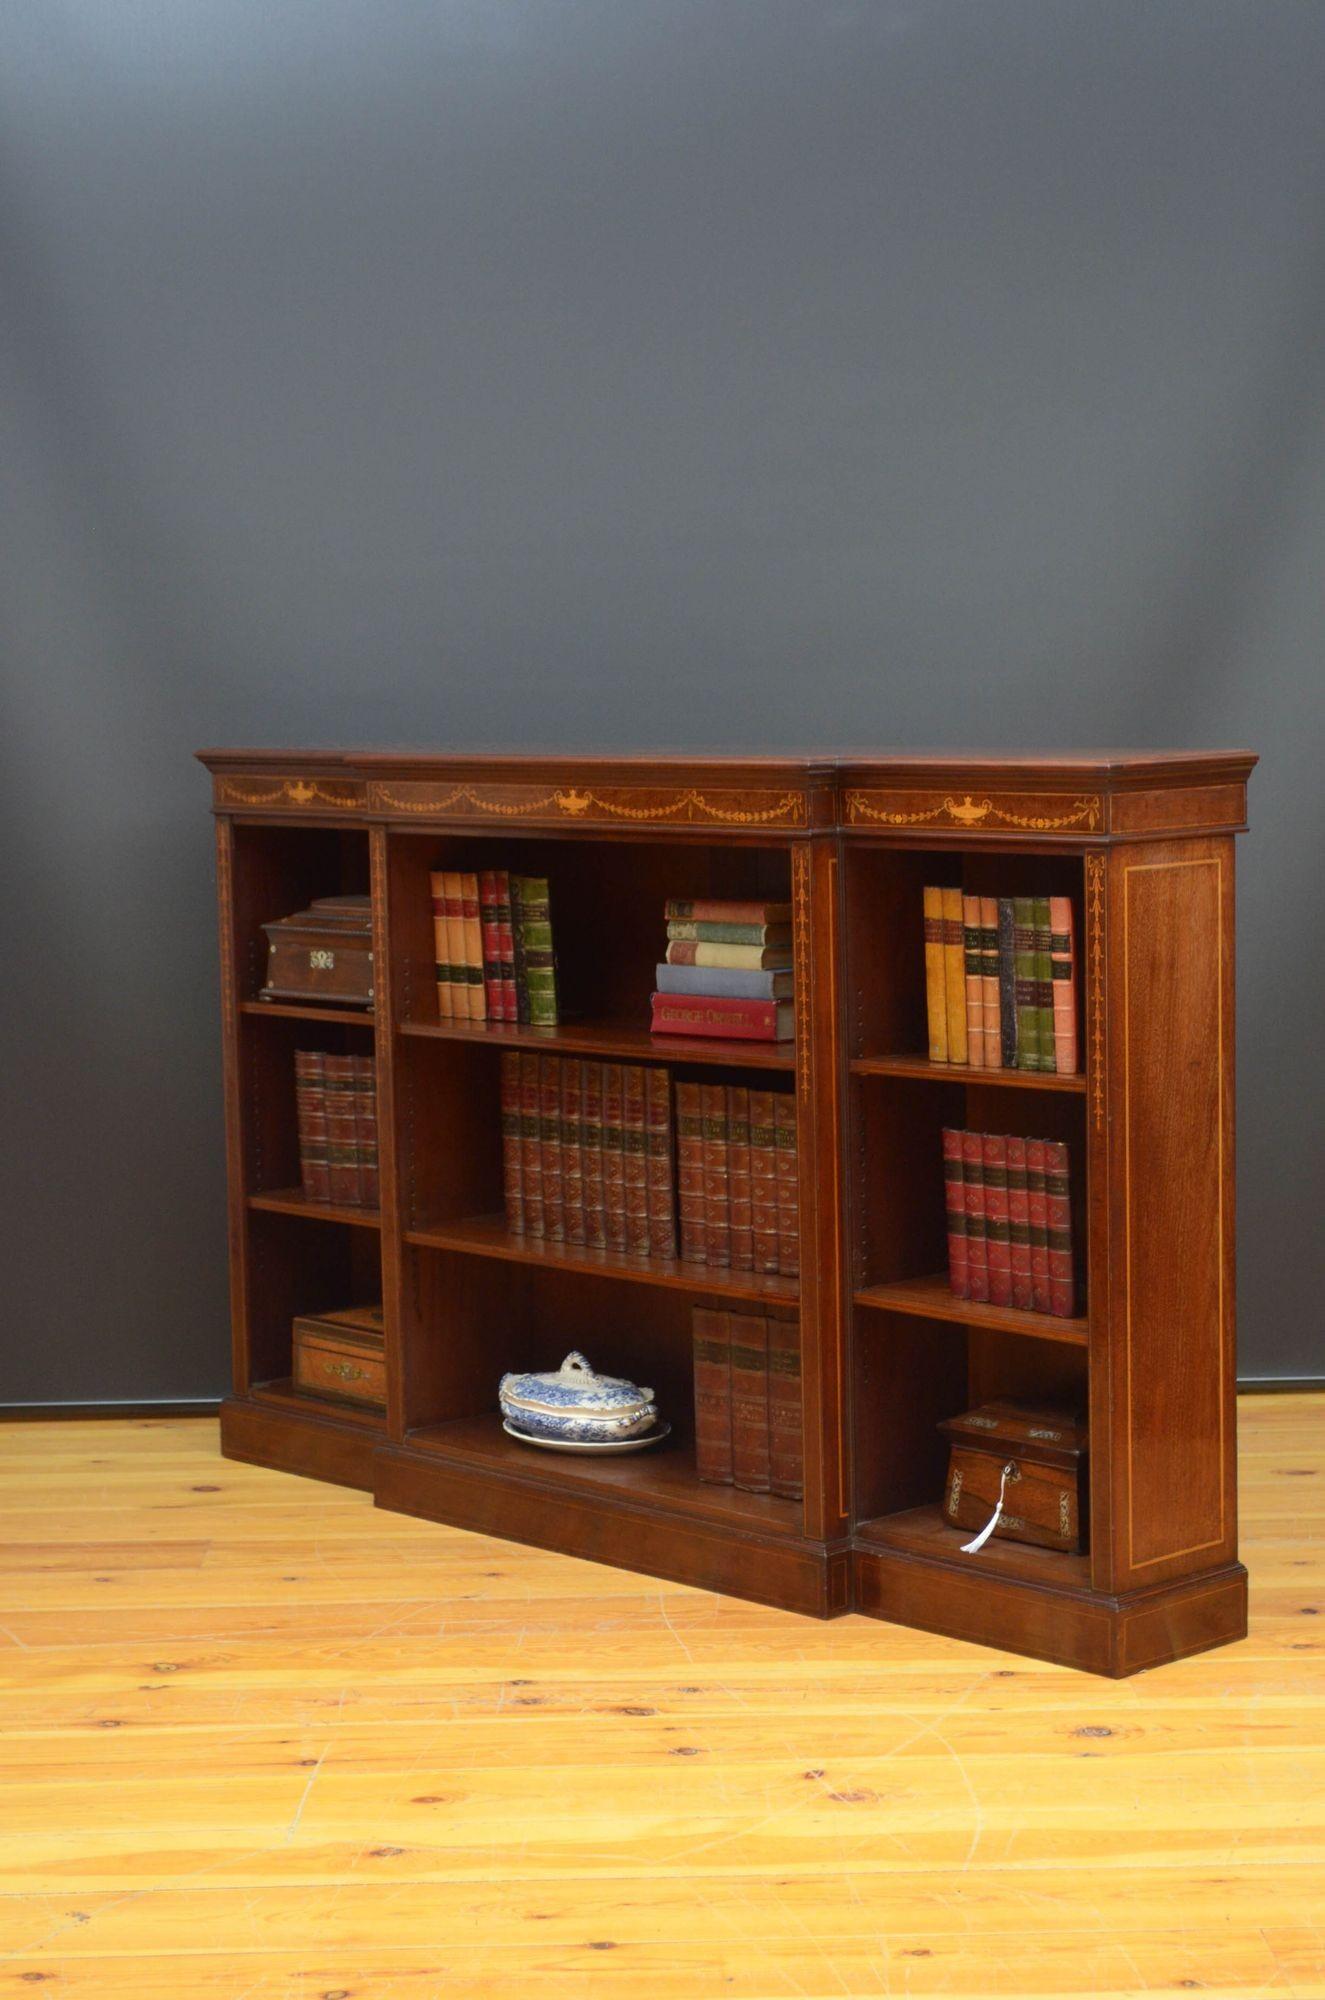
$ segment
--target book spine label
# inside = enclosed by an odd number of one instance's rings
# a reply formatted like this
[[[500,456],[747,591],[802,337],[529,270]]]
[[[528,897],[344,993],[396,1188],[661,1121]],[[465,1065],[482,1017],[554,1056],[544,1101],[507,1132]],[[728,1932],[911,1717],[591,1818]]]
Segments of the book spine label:
[[[624,1137],[624,1087],[622,1065],[608,1064],[603,1067],[602,1140],[604,1227],[607,1248],[624,1252],[627,1242]]]
[[[1026,1140],[1010,1134],[1006,1140],[1010,1259],[1011,1273],[1011,1304],[1019,1309],[1032,1310],[1034,1306],[1031,1271],[1029,1206],[1027,1180]]]
[[[687,997],[655,992],[652,998],[651,1032],[725,1039],[773,1041],[790,1038],[793,1017],[790,1005],[774,1001]]]
[[[627,1250],[647,1255],[650,1242],[648,1208],[648,1174],[645,1070],[640,1066],[628,1065],[623,1068],[623,1139]]]
[[[987,1302],[989,1298],[987,1242],[987,1224],[984,1200],[984,1172],[982,1135],[977,1132],[962,1131],[963,1185],[966,1214],[968,1288],[967,1296],[974,1301]]]
[[[335,1204],[356,1206],[361,1204],[355,1088],[352,1057],[328,1054],[324,1059],[324,1085],[327,1116],[330,1198]]]
[[[1049,1312],[1056,1317],[1072,1317],[1075,1305],[1075,1279],[1070,1199],[1068,1148],[1064,1142],[1046,1142],[1044,1148]]]
[[[790,946],[771,946],[705,943],[685,940],[674,940],[667,945],[666,960],[669,964],[712,967],[772,970],[789,970],[791,965]]]
[[[777,1273],[779,1266],[778,1224],[779,1218],[775,1111],[773,1092],[752,1089],[749,1094],[752,1243],[755,1270],[765,1273]]]
[[[789,971],[671,965],[664,962],[655,968],[656,987],[659,992],[670,995],[701,995],[709,997],[760,1000],[791,999],[794,979]]]
[[[367,1207],[378,1208],[380,1200],[379,1160],[375,1060],[370,1057],[351,1058],[354,1063],[354,1096],[356,1123],[356,1140],[359,1176],[360,1200]]]
[[[796,1320],[769,1317],[767,1323],[768,1345],[768,1399],[770,1491],[783,1497],[797,1499],[803,1496],[803,1449],[800,1328]]]
[[[791,926],[787,924],[774,925],[692,920],[672,920],[667,923],[667,939],[681,941],[690,940],[705,943],[769,946],[789,946],[791,942]]]
[[[1006,1140],[1003,1134],[983,1134],[982,1138],[986,1227],[986,1254],[989,1303],[1006,1307],[1012,1300]]]
[[[979,896],[964,895],[963,900],[963,951],[968,1064],[975,1067],[985,1067],[984,1027],[983,956]]]
[[[582,1135],[582,1084],[584,1064],[580,1058],[570,1057],[561,1060],[560,1140],[562,1171],[564,1229],[566,1242],[583,1245],[586,1241],[586,1226],[584,1196]]]
[[[997,903],[997,959],[1000,1029],[1000,1059],[1002,1067],[1010,1069],[1018,1066],[1018,1031],[1014,904],[1011,898],[998,898]]]
[[[582,1106],[581,1151],[586,1244],[593,1247],[606,1247],[603,1165],[603,1065],[598,1062],[584,1062],[582,1072]]]
[[[531,1025],[557,1025],[559,1014],[549,884],[545,878],[519,877],[519,952],[528,1007],[528,1019]]]
[[[788,1092],[774,1094],[774,1111],[778,1204],[778,1268],[781,1275],[796,1276],[800,1269],[799,1196],[797,1118],[795,1098]]]
[[[944,1127],[942,1134],[947,1239],[950,1289],[956,1297],[969,1297],[969,1275],[967,1263],[967,1236],[962,1153],[962,1134],[960,1130]]]
[[[323,1054],[318,1051],[296,1051],[294,1060],[302,1187],[307,1200],[330,1202],[329,1143],[327,1120]]]
[[[483,983],[485,1018],[492,1023],[504,1020],[502,977],[502,947],[496,871],[482,871],[478,877],[483,963]]]
[[[478,879],[474,872],[460,875],[462,894],[464,959],[468,1018],[471,1022],[482,1023],[486,1017],[484,994],[484,961]]]
[[[967,1042],[965,964],[962,891],[955,888],[943,888],[942,893],[946,1009],[947,1021],[948,1062],[964,1064],[968,1061]]]
[[[726,1094],[723,1085],[701,1085],[703,1124],[705,1226],[707,1262],[710,1266],[729,1267],[731,1259],[727,1141]]]
[[[565,1240],[564,1185],[561,1140],[561,1092],[560,1061],[555,1057],[542,1055],[539,1059],[540,1099],[540,1139],[544,1216],[544,1234],[549,1241]]]
[[[1034,931],[1035,983],[1040,1071],[1053,1074],[1056,1069],[1054,1026],[1052,939],[1049,898],[1039,897],[1034,900]]]
[[[1016,1067],[1032,1073],[1040,1068],[1039,1022],[1036,981],[1034,907],[1032,898],[1013,898],[1015,994],[1017,1024]]]
[[[734,1314],[730,1316],[731,1348],[733,1484],[742,1490],[762,1492],[770,1491],[768,1380],[768,1336],[766,1319],[751,1314]]]
[[[1051,1309],[1048,1258],[1047,1201],[1045,1170],[1045,1140],[1027,1139],[1026,1144],[1029,1243],[1031,1271],[1032,1309],[1048,1313]]]
[[[1070,896],[1049,898],[1051,941],[1052,996],[1055,1063],[1059,1074],[1076,1074],[1079,1063],[1074,914]]]
[[[726,1093],[726,1106],[728,1141],[728,1185],[731,1268],[740,1271],[753,1271],[754,1253],[750,1127],[750,1093],[748,1088],[728,1086]]]
[[[522,1157],[520,1057],[518,1052],[507,1050],[501,1052],[499,1069],[503,1175],[503,1201],[507,1227],[512,1233],[522,1234],[525,1228],[522,1188]]]
[[[453,1019],[453,977],[450,959],[450,943],[447,916],[444,872],[430,872],[429,881],[433,927],[435,968],[439,1020],[446,1021]]]
[[[515,1025],[520,1019],[515,964],[515,955],[511,905],[510,875],[506,870],[494,871],[495,895],[495,913],[498,935],[501,990],[501,1020]]]
[[[670,1070],[656,1065],[646,1072],[646,1119],[648,1198],[648,1241],[651,1254],[657,1257],[674,1258],[677,1252],[676,1231],[673,1114]]]
[[[677,1182],[681,1258],[689,1263],[707,1263],[706,1215],[704,1193],[704,1150],[701,1087],[696,1083],[678,1081],[676,1085],[676,1128]]]
[[[985,1067],[995,1069],[1002,1068],[1001,1021],[998,936],[998,900],[990,895],[979,898],[983,1013],[983,1046]]]
[[[540,1238],[545,1236],[545,1220],[541,1134],[541,1104],[540,1057],[533,1053],[520,1055],[521,1155],[522,1195],[525,1234]]]
[[[692,1313],[696,1475],[708,1483],[733,1484],[731,1373],[731,1345],[728,1313],[698,1306]]]
[[[759,925],[786,924],[791,921],[792,910],[789,902],[777,903],[713,899],[668,899],[664,913],[667,921],[686,921],[730,923]]]
[[[948,1062],[947,1007],[944,947],[943,892],[939,886],[926,886],[923,890],[923,931],[929,1061],[943,1063]]]

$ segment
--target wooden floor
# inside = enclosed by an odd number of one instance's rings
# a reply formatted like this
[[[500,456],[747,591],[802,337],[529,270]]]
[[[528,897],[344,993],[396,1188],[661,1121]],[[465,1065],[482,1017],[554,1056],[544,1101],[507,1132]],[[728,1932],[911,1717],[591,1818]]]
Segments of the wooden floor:
[[[220,1461],[211,1421],[20,1424],[0,1428],[0,1757],[0,1995],[95,1995],[117,2000],[419,2000],[495,1995],[562,2000],[716,2000],[716,1996],[1217,1994],[1325,1996],[1325,1399],[1283,1396],[1244,1401],[1242,1487],[1253,1628],[1246,1643],[1117,1685],[853,1617],[827,1625],[376,1512],[362,1496]]]

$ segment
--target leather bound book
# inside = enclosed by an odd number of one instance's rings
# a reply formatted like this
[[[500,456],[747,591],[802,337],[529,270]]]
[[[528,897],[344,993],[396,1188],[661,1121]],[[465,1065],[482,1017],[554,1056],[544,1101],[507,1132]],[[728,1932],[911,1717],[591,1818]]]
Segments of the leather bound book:
[[[789,902],[776,903],[753,900],[695,899],[668,899],[665,908],[665,918],[669,925],[674,921],[687,921],[766,925],[791,924],[792,908]]]
[[[540,1148],[541,1152],[544,1214],[544,1235],[551,1241],[564,1240],[565,1233],[563,1168],[561,1142],[561,1083],[559,1058],[542,1055],[539,1059],[540,1093]]]
[[[465,958],[463,876],[457,871],[449,870],[442,873],[444,916],[451,989],[451,1018],[457,1021],[469,1021],[468,973]]]
[[[478,878],[476,873],[463,873],[460,877],[462,896],[464,953],[468,1017],[471,1022],[480,1023],[486,1019],[486,1007],[484,991],[484,956]]]
[[[623,1252],[627,1246],[626,1193],[625,1183],[624,1086],[622,1065],[606,1064],[603,1069],[602,1153],[604,1206],[604,1225],[607,1248]]]
[[[480,873],[478,878],[483,964],[483,983],[485,1018],[490,1022],[501,1022],[504,1018],[502,971],[502,949],[497,871],[488,870]]]
[[[965,965],[962,892],[959,888],[943,888],[942,893],[945,982],[947,1023],[948,1061],[955,1064],[964,1064],[968,1061],[967,1044]]]
[[[648,1239],[651,1255],[674,1259],[677,1249],[671,1072],[665,1067],[653,1066],[646,1071],[646,1108]]]
[[[754,1251],[750,1128],[750,1093],[748,1088],[728,1086],[726,1091],[728,1139],[728,1184],[731,1269],[751,1272],[754,1268]]]
[[[731,1258],[727,1146],[726,1094],[723,1085],[701,1085],[704,1153],[704,1187],[707,1264],[718,1267],[729,1267]]]
[[[791,923],[769,924],[724,920],[671,919],[666,923],[668,941],[693,941],[705,943],[743,944],[765,946],[790,946],[792,939]]]
[[[790,1002],[722,997],[714,995],[679,995],[657,991],[652,995],[651,1033],[735,1040],[784,1041],[794,1038],[794,1007]]]
[[[326,1055],[323,1065],[328,1141],[330,1201],[339,1205],[362,1206],[358,1143],[358,1128],[353,1058],[347,1055]]]
[[[1042,1072],[1053,1073],[1056,1069],[1053,998],[1052,941],[1049,898],[1037,896],[1034,900],[1035,984],[1038,1025],[1039,1067]]]
[[[677,1081],[676,1087],[676,1124],[677,1186],[679,1213],[680,1253],[684,1261],[699,1264],[707,1263],[706,1212],[704,1194],[704,1146],[701,1090],[697,1083]]]
[[[771,1481],[769,1437],[768,1366],[768,1322],[761,1316],[734,1313],[729,1316],[731,1342],[733,1484],[742,1491],[769,1492]]]
[[[942,1132],[947,1240],[950,1290],[957,1297],[969,1297],[969,1275],[967,1263],[967,1235],[962,1150],[963,1133],[958,1129],[945,1127]]]
[[[1011,1304],[1019,1309],[1032,1310],[1034,1306],[1031,1267],[1029,1202],[1027,1180],[1026,1140],[1010,1134],[1006,1141],[1010,1260],[1011,1272]]]
[[[803,1497],[803,1444],[801,1394],[801,1353],[799,1321],[770,1316],[766,1321],[768,1346],[768,1402],[770,1489],[773,1494],[794,1499]]]
[[[997,946],[1001,1067],[1010,1069],[1018,1067],[1018,1028],[1015,953],[1014,899],[1000,897],[997,901]]]
[[[778,1200],[778,1269],[782,1275],[797,1276],[800,1268],[798,1145],[796,1102],[791,1092],[774,1093],[774,1107]]]
[[[983,1136],[980,1132],[962,1131],[963,1185],[966,1213],[968,1297],[977,1302],[989,1302],[989,1289],[987,1242],[987,1223],[984,1202],[984,1171]]]
[[[560,1141],[562,1176],[564,1230],[566,1242],[583,1245],[586,1240],[581,1123],[583,1062],[575,1056],[560,1060]]]
[[[520,1055],[522,1190],[525,1234],[541,1239],[545,1234],[545,1214],[543,1188],[543,1163],[541,1137],[541,1084],[539,1055],[530,1053]]]
[[[943,891],[936,885],[923,888],[923,926],[928,1052],[930,1061],[944,1063],[948,1060],[946,977],[944,956]]]
[[[1064,1142],[1044,1142],[1048,1280],[1051,1315],[1072,1318],[1075,1306],[1075,1277],[1070,1198],[1068,1149]]]
[[[755,1270],[765,1273],[777,1273],[779,1266],[778,1227],[778,1194],[774,1092],[752,1089],[749,1093],[752,1243]]]
[[[967,1062],[974,1067],[985,1067],[983,954],[980,897],[965,894],[962,899],[965,1001],[967,1042]]]
[[[527,1013],[520,1015],[534,1025],[556,1025],[559,1019],[558,998],[549,885],[546,878],[512,876],[512,918],[515,929],[518,977],[522,984]]]
[[[585,1061],[582,1068],[581,1160],[586,1244],[592,1247],[606,1247],[602,1138],[604,1066],[599,1062]]]
[[[430,872],[429,881],[433,926],[435,969],[439,1020],[446,1021],[453,1019],[453,975],[450,953],[450,941],[445,889],[446,875],[440,871]]]
[[[1059,1074],[1075,1074],[1079,1066],[1075,950],[1075,928],[1071,897],[1050,897],[1052,993],[1055,1064]]]
[[[379,1207],[379,1162],[375,1059],[368,1057],[350,1058],[354,1064],[354,1094],[356,1125],[356,1141],[361,1202],[370,1209]]]
[[[530,1023],[529,996],[524,963],[523,932],[522,878],[511,873],[508,877],[508,892],[510,900],[512,933],[512,966],[516,993],[517,1023],[524,1026]]]
[[[769,946],[757,944],[703,942],[693,940],[673,940],[668,943],[665,957],[668,964],[724,968],[747,968],[763,970],[789,970],[792,964],[790,944]]]
[[[623,1066],[623,1142],[627,1248],[634,1253],[647,1253],[650,1246],[648,1203],[648,1175],[645,1071],[640,1065]]]
[[[1029,1243],[1033,1310],[1045,1312],[1051,1311],[1048,1254],[1047,1197],[1045,1166],[1046,1143],[1043,1139],[1026,1139]]]
[[[986,1248],[989,1303],[1005,1307],[1012,1302],[1006,1137],[1000,1134],[983,1134],[984,1199],[986,1223]]]
[[[524,1233],[524,1218],[522,1187],[522,1151],[520,1105],[521,1084],[519,1052],[507,1050],[501,1053],[499,1066],[503,1177],[503,1200],[507,1228],[513,1233]]]
[[[501,991],[501,1020],[515,1025],[520,1019],[516,976],[511,904],[510,876],[506,870],[494,871],[495,897],[494,907],[498,938]]]
[[[1002,1068],[1001,1027],[998,934],[998,900],[991,896],[981,896],[979,900],[983,1014],[983,1036],[984,1066],[993,1069]]]
[[[295,1051],[294,1063],[302,1190],[306,1198],[313,1201],[330,1201],[329,1153],[324,1080],[324,1055],[319,1051]]]
[[[1017,1031],[1016,1066],[1023,1071],[1031,1072],[1040,1070],[1040,1038],[1036,975],[1034,900],[1026,897],[1013,898],[1014,918],[1014,954]]]
[[[709,1483],[733,1484],[732,1401],[730,1316],[725,1312],[698,1306],[692,1313],[696,1472],[700,1479]]]

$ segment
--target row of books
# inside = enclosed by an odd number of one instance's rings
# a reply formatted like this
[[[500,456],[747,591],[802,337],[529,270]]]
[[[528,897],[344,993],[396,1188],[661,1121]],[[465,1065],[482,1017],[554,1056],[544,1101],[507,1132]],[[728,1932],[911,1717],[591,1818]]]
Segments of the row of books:
[[[676,1088],[677,1169],[682,1260],[723,1268],[791,1276],[799,1274],[798,1158],[795,1101],[790,1092],[678,1081]]]
[[[495,870],[478,873],[437,871],[430,874],[439,1018],[444,1021],[496,1022],[556,1025],[559,1017],[548,880]]]
[[[307,1200],[375,1209],[379,1203],[379,1178],[375,1059],[302,1050],[294,1056],[297,1118],[302,1191]]]
[[[677,1245],[672,1092],[669,1070],[506,1050],[499,1061],[504,1206],[508,1229],[520,1235],[675,1258]]]
[[[791,1039],[794,1034],[791,904],[717,899],[691,900],[670,899],[665,906],[667,941],[665,962],[657,966],[651,1025],[653,1033],[775,1041]]]
[[[698,1307],[692,1313],[696,1470],[700,1480],[799,1499],[803,1492],[800,1335],[797,1321]]]
[[[1077,1294],[1070,1198],[1068,1149],[1064,1142],[944,1128],[942,1135],[950,1290],[958,1297],[1066,1317],[1074,1316]]]
[[[931,1062],[1071,1075],[1078,1071],[1078,1011],[1073,910],[1069,896],[1004,897],[966,895],[959,889],[928,886],[922,891],[929,1055]]]

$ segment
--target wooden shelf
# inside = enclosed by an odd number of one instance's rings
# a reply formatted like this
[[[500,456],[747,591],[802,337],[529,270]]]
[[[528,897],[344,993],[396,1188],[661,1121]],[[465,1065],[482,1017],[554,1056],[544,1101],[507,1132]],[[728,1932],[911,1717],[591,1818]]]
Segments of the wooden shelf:
[[[239,1003],[240,1013],[260,1018],[269,1017],[301,1020],[322,1024],[374,1029],[376,1024],[375,1016],[372,1010],[354,1009],[257,1000],[244,1000]]]
[[[511,1234],[502,1215],[486,1215],[454,1221],[431,1223],[405,1231],[405,1240],[413,1245],[582,1273],[596,1274],[700,1294],[767,1303],[795,1304],[799,1295],[798,1279],[774,1274],[744,1272]]]
[[[853,1539],[858,1547],[903,1554],[968,1569],[970,1573],[1031,1583],[1067,1592],[1080,1593],[1090,1589],[1090,1557],[1051,1550],[994,1537],[974,1557],[962,1554],[962,1543],[971,1539],[971,1530],[953,1528],[945,1519],[938,1503],[868,1520],[858,1526]]]
[[[938,1082],[987,1085],[1044,1091],[1062,1091],[1084,1094],[1088,1085],[1085,1073],[1049,1074],[1009,1069],[990,1069],[965,1065],[932,1063],[927,1057],[902,1054],[854,1058],[850,1064],[851,1074],[866,1076],[892,1076]]]
[[[983,1328],[1014,1333],[1046,1341],[1082,1347],[1088,1346],[1089,1324],[1087,1318],[1066,1318],[1044,1313],[988,1304],[959,1297],[951,1292],[947,1274],[940,1272],[908,1280],[870,1286],[855,1291],[856,1304]]]
[[[774,1043],[653,1035],[646,1026],[624,1021],[577,1022],[548,1027],[487,1023],[406,1022],[400,1023],[400,1034],[427,1039],[479,1043],[494,1047],[536,1050],[553,1054],[580,1054],[617,1062],[651,1062],[792,1071],[795,1063],[794,1042]]]
[[[301,1216],[373,1229],[380,1229],[380,1215],[378,1210],[353,1205],[329,1203],[309,1200],[298,1187],[252,1193],[247,1198],[248,1208],[262,1211]]]
[[[344,1422],[353,1426],[384,1434],[386,1427],[385,1412],[331,1398],[319,1397],[297,1387],[290,1377],[252,1385],[250,1392],[251,1399],[297,1416],[315,1417],[320,1421]]]

